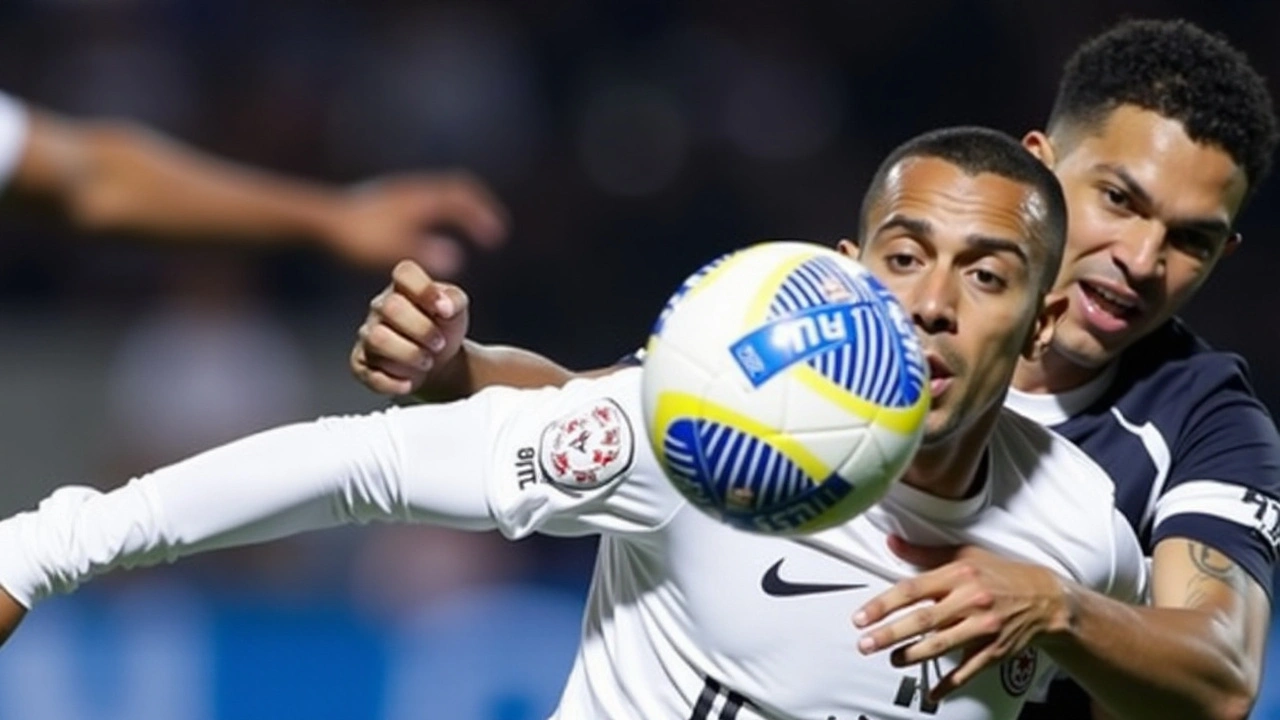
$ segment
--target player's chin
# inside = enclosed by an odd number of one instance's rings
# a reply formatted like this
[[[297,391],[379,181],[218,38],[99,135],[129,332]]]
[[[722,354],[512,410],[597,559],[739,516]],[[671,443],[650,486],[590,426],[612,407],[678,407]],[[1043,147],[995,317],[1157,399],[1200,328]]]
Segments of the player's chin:
[[[923,448],[935,447],[944,444],[954,436],[958,423],[953,413],[944,406],[939,407],[937,399],[934,407],[927,415],[921,442]]]
[[[1109,334],[1094,332],[1084,327],[1072,327],[1064,325],[1057,330],[1053,343],[1053,347],[1056,353],[1070,360],[1072,364],[1084,368],[1095,369],[1103,367],[1114,359],[1135,339],[1141,335],[1139,333]]]

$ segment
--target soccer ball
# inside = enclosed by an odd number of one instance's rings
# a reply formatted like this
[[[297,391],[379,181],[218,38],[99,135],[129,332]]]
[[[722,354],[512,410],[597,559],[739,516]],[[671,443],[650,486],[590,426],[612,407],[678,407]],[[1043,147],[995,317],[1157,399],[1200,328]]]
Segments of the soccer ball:
[[[642,369],[643,413],[652,448],[670,482],[695,506],[736,527],[768,534],[803,534],[839,525],[874,504],[901,475],[919,444],[929,403],[927,367],[910,320],[895,298],[859,263],[831,249],[804,242],[769,241],[723,256],[688,278],[667,303],[654,326]]]

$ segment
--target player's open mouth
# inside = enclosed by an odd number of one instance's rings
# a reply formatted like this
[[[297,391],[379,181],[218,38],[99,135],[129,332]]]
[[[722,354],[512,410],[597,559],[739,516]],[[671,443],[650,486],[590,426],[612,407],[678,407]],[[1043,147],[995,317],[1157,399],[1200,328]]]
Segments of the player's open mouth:
[[[935,355],[930,354],[926,356],[929,372],[929,387],[932,398],[936,399],[948,389],[954,378],[952,370],[941,358]]]
[[[1086,320],[1097,328],[1106,332],[1114,332],[1126,329],[1141,313],[1141,303],[1137,297],[1114,288],[1090,282],[1080,281],[1077,285],[1081,299],[1081,304]]]

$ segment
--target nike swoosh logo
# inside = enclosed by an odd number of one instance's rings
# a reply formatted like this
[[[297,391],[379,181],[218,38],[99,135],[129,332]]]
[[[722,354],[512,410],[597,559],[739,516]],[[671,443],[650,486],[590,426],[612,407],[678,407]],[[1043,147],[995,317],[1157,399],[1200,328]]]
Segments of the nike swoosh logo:
[[[762,578],[761,587],[765,594],[776,597],[785,597],[863,589],[867,585],[862,583],[847,583],[843,584],[825,583],[798,583],[785,580],[781,577],[779,571],[785,559],[780,559],[768,569]]]

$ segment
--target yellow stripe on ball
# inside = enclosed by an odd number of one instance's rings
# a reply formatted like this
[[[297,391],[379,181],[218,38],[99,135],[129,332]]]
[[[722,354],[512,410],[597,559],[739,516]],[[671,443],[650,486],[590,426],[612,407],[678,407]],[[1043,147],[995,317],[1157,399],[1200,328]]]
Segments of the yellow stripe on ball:
[[[754,326],[765,319],[770,305],[776,296],[779,288],[784,280],[794,271],[813,258],[804,254],[798,253],[782,262],[768,274],[760,284],[760,288],[752,300],[745,315],[746,326]]]
[[[929,409],[930,401],[928,392],[922,392],[914,405],[904,408],[894,408],[870,402],[839,386],[808,365],[798,365],[790,370],[792,377],[805,385],[815,393],[864,421],[906,435],[916,432],[922,418]]]
[[[696,396],[679,392],[662,392],[657,399],[650,436],[654,452],[666,463],[662,442],[668,427],[679,419],[704,420],[724,425],[766,442],[786,457],[817,483],[831,475],[834,471],[792,436],[732,410],[706,401]]]

